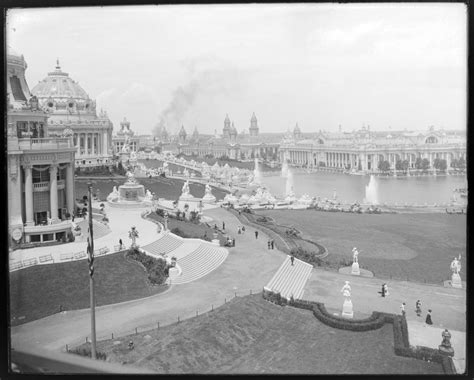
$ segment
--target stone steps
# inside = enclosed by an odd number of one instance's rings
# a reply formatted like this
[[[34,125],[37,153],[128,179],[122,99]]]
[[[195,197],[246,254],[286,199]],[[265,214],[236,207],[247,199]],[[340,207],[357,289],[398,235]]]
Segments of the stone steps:
[[[206,275],[214,270],[223,263],[229,253],[226,249],[207,243],[202,243],[197,249],[180,260],[178,260],[178,264],[181,269],[181,276],[172,279],[171,284],[182,284],[194,281]]]
[[[275,274],[266,286],[269,289],[274,292],[280,293],[282,297],[289,299],[292,297],[296,299],[301,298],[304,291],[304,287],[312,272],[313,266],[295,258],[293,267],[291,264],[290,256],[287,257]]]

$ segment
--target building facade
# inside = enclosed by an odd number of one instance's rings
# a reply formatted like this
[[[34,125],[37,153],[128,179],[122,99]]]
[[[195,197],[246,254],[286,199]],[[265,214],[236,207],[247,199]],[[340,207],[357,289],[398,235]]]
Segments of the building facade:
[[[63,136],[66,130],[72,130],[74,144],[76,151],[75,164],[77,168],[86,167],[112,166],[112,135],[113,125],[109,119],[106,112],[102,110],[97,114],[95,100],[91,99],[81,86],[66,73],[62,71],[58,61],[55,70],[51,72],[31,90],[32,94],[38,98],[40,108],[48,114],[48,129],[51,136]]]
[[[23,57],[9,49],[7,55],[7,164],[8,186],[8,205],[10,246],[14,248],[23,243],[54,241],[67,238],[67,234],[71,231],[71,223],[68,219],[75,209],[75,198],[74,175],[76,149],[73,143],[73,131],[67,128],[60,137],[49,133],[48,113],[43,110],[37,97],[31,94],[25,78],[26,63]]]
[[[130,128],[130,122],[125,118],[120,124],[122,128],[112,137],[113,151],[115,155],[119,155],[123,148],[127,141],[131,152],[138,152],[139,148],[139,137],[134,135],[136,134]]]
[[[310,167],[324,167],[363,172],[379,172],[379,162],[386,161],[390,164],[390,170],[395,170],[397,162],[406,161],[409,169],[415,169],[415,164],[419,158],[428,160],[431,170],[436,159],[446,160],[448,169],[454,159],[466,159],[466,136],[459,132],[436,130],[432,127],[424,131],[388,131],[370,131],[370,127],[363,127],[360,131],[331,133],[321,131],[311,138],[302,138],[300,129],[296,126],[293,135],[287,135],[280,145],[280,161],[286,160],[291,164]]]
[[[234,159],[250,159],[256,157],[267,159],[278,159],[278,152],[281,139],[284,134],[259,134],[258,122],[254,112],[250,120],[249,134],[244,132],[239,134],[233,122],[231,123],[230,119],[227,114],[225,118],[221,136],[216,135],[214,136],[200,136],[196,127],[190,139],[182,126],[179,136],[179,152],[188,155],[193,155],[201,157],[208,155],[218,158],[225,156]]]

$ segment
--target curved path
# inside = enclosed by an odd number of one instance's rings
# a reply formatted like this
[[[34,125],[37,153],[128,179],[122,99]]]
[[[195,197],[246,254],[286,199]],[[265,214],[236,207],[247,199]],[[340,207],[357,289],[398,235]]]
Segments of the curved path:
[[[156,323],[160,321],[160,326],[176,322],[178,315],[181,320],[195,315],[197,310],[200,314],[223,304],[225,298],[230,299],[236,291],[239,296],[248,295],[250,290],[258,293],[270,280],[286,258],[285,254],[277,250],[267,250],[267,236],[261,232],[256,240],[253,227],[247,227],[245,234],[236,234],[240,223],[234,215],[221,208],[205,211],[206,215],[219,222],[225,221],[227,232],[236,239],[236,247],[229,248],[229,254],[223,264],[206,276],[193,282],[171,287],[169,291],[144,299],[96,308],[97,340],[109,338],[113,332],[116,337],[133,333],[138,326],[142,332],[145,328],[156,328]],[[417,333],[410,333],[412,344],[429,344],[437,337],[441,343],[439,329],[445,327],[462,333],[466,331],[466,289],[457,289],[399,281],[389,281],[390,296],[383,298],[378,294],[381,283],[379,279],[351,276],[314,268],[311,276],[304,289],[304,298],[325,303],[330,312],[340,312],[343,300],[340,291],[345,279],[351,281],[355,317],[370,315],[373,310],[395,313],[399,312],[401,302],[406,302],[407,320]],[[34,349],[63,350],[66,344],[71,345],[83,343],[90,332],[90,310],[84,310],[64,312],[12,328],[11,344],[13,348],[25,347]],[[427,327],[422,324],[427,307],[433,310],[433,326]],[[417,317],[412,310],[416,299],[421,299],[423,303],[423,317]]]
[[[281,252],[267,249],[267,238],[262,232],[256,241],[253,229],[248,228],[244,235],[236,234],[239,223],[235,217],[223,209],[206,210],[206,214],[216,220],[225,220],[226,230],[235,232],[236,246],[228,249],[229,253],[225,261],[214,271],[202,278],[192,282],[171,287],[169,291],[144,299],[96,308],[96,321],[97,339],[110,338],[111,334],[119,336],[134,332],[135,327],[155,327],[158,320],[162,326],[176,321],[179,315],[181,320],[194,316],[197,310],[201,313],[222,305],[225,299],[229,300],[236,293],[242,296],[248,294],[250,290],[260,292],[276,271],[286,256]],[[40,349],[64,350],[66,344],[71,345],[83,343],[90,332],[90,311],[86,309],[77,311],[68,311],[12,328],[12,348],[33,347]]]

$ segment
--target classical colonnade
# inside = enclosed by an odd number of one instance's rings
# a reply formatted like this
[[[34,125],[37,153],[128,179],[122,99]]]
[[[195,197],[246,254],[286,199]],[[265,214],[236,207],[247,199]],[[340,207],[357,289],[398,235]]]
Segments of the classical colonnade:
[[[35,224],[34,217],[34,198],[33,193],[36,191],[47,191],[49,188],[50,211],[50,217],[53,223],[59,221],[58,212],[58,190],[64,188],[66,189],[66,201],[68,212],[71,213],[74,211],[74,176],[73,165],[70,163],[61,165],[55,164],[51,164],[48,169],[49,171],[49,182],[43,182],[33,183],[33,170],[34,166],[30,164],[22,164],[25,175],[25,203],[26,225],[30,226]],[[66,180],[58,180],[57,177],[59,168],[63,168],[66,167]]]

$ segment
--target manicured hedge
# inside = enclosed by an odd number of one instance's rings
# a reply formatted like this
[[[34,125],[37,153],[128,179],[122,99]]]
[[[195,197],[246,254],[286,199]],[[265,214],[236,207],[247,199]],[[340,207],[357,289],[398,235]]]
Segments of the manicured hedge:
[[[440,363],[443,369],[446,374],[457,374],[451,357],[442,354],[436,349],[423,346],[418,346],[414,347],[409,345],[408,327],[406,317],[394,314],[374,311],[370,317],[363,319],[348,319],[328,313],[323,303],[298,299],[289,301],[278,293],[273,292],[265,287],[262,294],[264,299],[282,306],[286,305],[313,311],[313,315],[320,321],[325,324],[334,328],[355,331],[366,331],[378,329],[384,326],[385,322],[393,324],[394,345],[394,351],[396,355]]]

